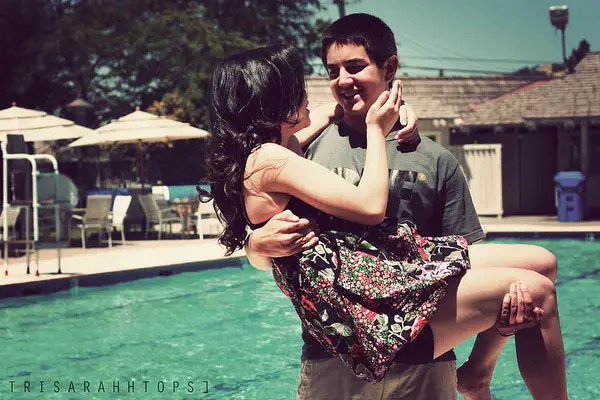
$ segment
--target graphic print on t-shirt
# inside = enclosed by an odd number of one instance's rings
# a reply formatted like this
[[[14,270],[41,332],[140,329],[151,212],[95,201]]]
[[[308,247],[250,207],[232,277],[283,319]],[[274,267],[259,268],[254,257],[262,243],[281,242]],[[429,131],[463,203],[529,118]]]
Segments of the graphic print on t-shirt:
[[[399,218],[406,218],[413,219],[411,202],[413,198],[413,194],[415,190],[415,186],[417,181],[418,173],[414,171],[390,170],[389,183],[390,191],[388,199],[388,214],[392,209]]]
[[[349,168],[339,167],[333,167],[329,169],[333,171],[333,172],[342,177],[347,181],[351,183],[356,186],[358,185],[360,181],[360,177],[362,176],[362,170],[360,176],[358,172],[354,170]]]
[[[399,218],[413,218],[411,210],[415,209],[410,205],[413,200],[413,195],[417,181],[424,181],[425,178],[423,173],[419,173],[415,171],[393,170],[389,170],[389,183],[390,191],[388,199],[387,216],[395,216]],[[332,171],[354,185],[358,185],[363,170],[359,173],[353,169],[342,167],[331,167]]]

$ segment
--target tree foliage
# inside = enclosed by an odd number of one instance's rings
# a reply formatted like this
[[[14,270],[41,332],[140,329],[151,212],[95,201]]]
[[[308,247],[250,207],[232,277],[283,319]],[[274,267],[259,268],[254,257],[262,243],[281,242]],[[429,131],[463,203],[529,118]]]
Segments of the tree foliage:
[[[574,72],[577,64],[589,53],[591,49],[590,44],[587,40],[584,39],[580,41],[577,49],[573,49],[571,54],[567,60],[567,67],[569,72]]]
[[[194,105],[197,111],[189,110],[190,121],[201,125],[205,123],[206,114],[203,110],[208,80],[216,63],[230,53],[276,40],[297,45],[309,55],[317,47],[319,34],[313,20],[314,13],[322,8],[320,0],[103,0],[3,0],[0,4],[0,38],[5,60],[1,65],[0,83],[4,89],[0,95],[0,106],[8,106],[14,101],[20,105],[55,112],[77,96],[93,104],[99,122],[122,115],[136,106],[147,107],[166,93],[175,91]]]
[[[584,39],[580,41],[577,49],[573,49],[571,54],[566,63],[553,63],[551,66],[550,71],[541,70],[539,65],[531,67],[524,67],[519,69],[513,73],[515,75],[534,78],[539,77],[545,77],[552,73],[561,72],[566,70],[570,73],[574,72],[576,66],[585,56],[591,50],[590,43]]]
[[[137,107],[207,128],[207,94],[212,71],[218,62],[231,53],[275,41],[295,44],[305,52],[307,59],[317,54],[323,22],[316,21],[314,16],[322,7],[323,0],[19,0],[2,0],[0,4],[0,40],[4,60],[0,65],[0,109],[9,106],[14,102],[23,107],[38,109],[57,114],[65,112],[65,105],[77,97],[93,104],[95,118],[87,123],[92,128],[133,111]],[[188,146],[173,146],[172,152],[191,151]],[[149,146],[148,157],[152,157],[155,146]],[[115,146],[114,151],[119,157],[124,151]]]

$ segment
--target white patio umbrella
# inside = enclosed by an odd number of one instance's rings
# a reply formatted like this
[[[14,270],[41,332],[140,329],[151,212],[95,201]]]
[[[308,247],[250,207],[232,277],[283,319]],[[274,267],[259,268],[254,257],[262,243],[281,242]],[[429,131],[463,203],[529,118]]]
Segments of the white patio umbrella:
[[[79,138],[89,134],[93,134],[94,131],[85,127],[76,124],[72,121],[62,118],[47,114],[46,112],[23,108],[13,105],[13,106],[0,111],[0,141],[6,141],[6,134],[22,134],[26,142],[49,141]]]
[[[154,115],[140,110],[137,107],[135,111],[95,130],[94,134],[83,137],[69,144],[68,147],[75,147],[95,145],[104,145],[118,143],[137,143],[140,156],[140,165],[142,189],[144,184],[143,151],[142,143],[147,142],[162,142],[166,143],[177,140],[208,138],[209,134],[207,131],[194,127],[189,124]]]

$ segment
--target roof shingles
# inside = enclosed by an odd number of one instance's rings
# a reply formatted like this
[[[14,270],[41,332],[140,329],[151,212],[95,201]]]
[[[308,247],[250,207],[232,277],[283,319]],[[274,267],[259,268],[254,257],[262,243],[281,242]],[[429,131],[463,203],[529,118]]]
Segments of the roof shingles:
[[[527,84],[532,81],[523,78],[497,75],[499,76],[465,77],[401,77],[403,84],[403,97],[415,110],[420,119],[428,119],[443,118],[450,119],[457,118],[461,111],[473,104],[480,103],[499,96]],[[329,87],[329,81],[327,77],[311,76],[307,78],[307,85],[309,100],[312,107],[328,102],[333,100]]]
[[[589,54],[579,63],[574,73],[545,82],[536,82],[489,101],[480,104],[461,114],[464,124],[472,126],[483,125],[506,125],[523,124],[526,120],[549,119],[559,119],[579,117],[600,117],[600,52],[594,52]]]

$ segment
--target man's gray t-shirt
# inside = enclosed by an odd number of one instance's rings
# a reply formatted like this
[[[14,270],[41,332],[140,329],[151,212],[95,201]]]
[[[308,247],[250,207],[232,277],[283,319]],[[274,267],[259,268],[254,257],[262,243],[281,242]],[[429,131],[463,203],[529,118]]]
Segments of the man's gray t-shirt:
[[[416,143],[406,144],[397,144],[395,130],[388,134],[386,140],[390,187],[386,217],[395,218],[408,218],[416,223],[419,234],[423,236],[431,236],[462,235],[470,243],[483,239],[484,235],[472,202],[467,183],[457,160],[450,152],[428,138],[422,136]],[[358,184],[364,167],[366,152],[366,135],[354,131],[342,122],[329,127],[309,145],[306,151],[306,157],[330,169],[354,184]],[[320,358],[328,355],[313,338],[304,333],[303,358]]]

